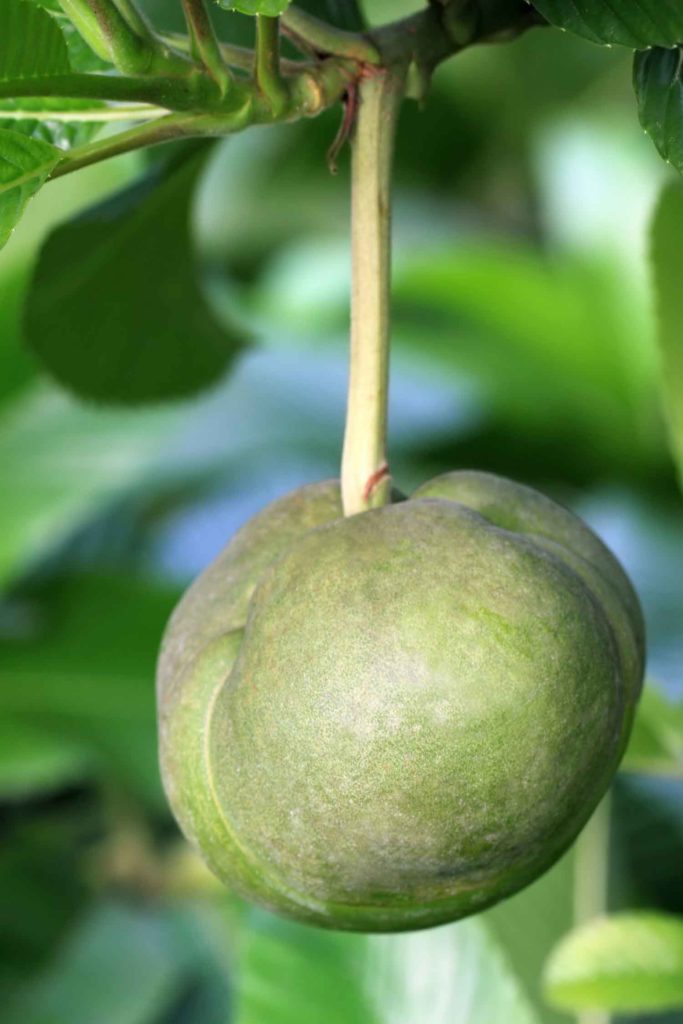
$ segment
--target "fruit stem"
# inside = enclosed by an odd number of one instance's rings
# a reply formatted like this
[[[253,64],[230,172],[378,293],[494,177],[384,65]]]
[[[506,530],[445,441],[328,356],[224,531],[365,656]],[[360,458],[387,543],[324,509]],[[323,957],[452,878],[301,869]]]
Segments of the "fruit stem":
[[[390,500],[391,484],[386,452],[389,369],[391,249],[391,177],[396,124],[405,88],[405,69],[384,68],[380,70],[368,69],[358,84],[358,111],[352,146],[352,198],[351,202],[352,270],[350,372],[341,479],[344,515],[349,516],[388,504]]]

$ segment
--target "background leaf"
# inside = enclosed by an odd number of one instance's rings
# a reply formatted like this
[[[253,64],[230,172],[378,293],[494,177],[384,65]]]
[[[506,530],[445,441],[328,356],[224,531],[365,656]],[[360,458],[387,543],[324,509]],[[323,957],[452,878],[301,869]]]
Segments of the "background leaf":
[[[650,135],[663,158],[683,173],[683,48],[679,47],[672,49],[656,48],[650,51],[635,54],[634,81],[639,108],[640,121],[646,132]]]
[[[181,953],[174,945],[162,922],[152,912],[119,904],[105,904],[90,912],[70,937],[54,961],[23,995],[3,1010],[4,1024],[46,1024],[53,1021],[70,1021],[74,1024],[141,1024],[160,1019],[173,1005],[184,982]]]
[[[51,792],[81,780],[86,775],[88,760],[87,753],[79,742],[57,733],[42,729],[31,722],[19,722],[5,717],[0,723],[0,800],[14,800]]]
[[[683,778],[683,704],[673,702],[651,684],[645,688],[640,700],[629,745],[621,767],[623,771],[652,775],[663,775],[674,778]]]
[[[16,132],[0,129],[0,248],[5,245],[31,197],[38,191],[61,158],[60,152],[54,147],[42,141],[26,137]]]
[[[177,166],[157,168],[143,181],[53,232],[41,253],[26,307],[25,333],[28,344],[58,381],[84,398],[113,403],[136,403],[174,398],[198,392],[218,380],[242,345],[242,335],[221,325],[209,307],[200,287],[191,234],[191,208],[195,189],[204,167],[207,150],[203,147]]]
[[[680,246],[683,235],[683,185],[673,184],[664,190],[654,218],[651,250],[658,318],[660,355],[662,363],[662,382],[668,415],[672,448],[678,464],[680,478],[683,485],[683,292],[680,275]]]
[[[597,43],[606,44],[618,44],[635,48],[644,48],[652,46],[672,46],[683,40],[683,11],[676,0],[571,0],[533,0],[534,6],[553,24]]]
[[[642,1012],[683,1008],[683,919],[669,915],[650,913],[633,913],[598,919],[576,930],[566,937],[550,958],[545,977],[546,993],[553,1003],[571,1010],[602,1009],[614,1012]]]
[[[3,466],[3,485],[13,494],[13,502],[0,504],[0,586],[26,571],[32,558],[44,557],[88,520],[124,494],[158,478],[160,469],[171,464],[177,411],[152,409],[133,417],[119,410],[97,411],[56,392],[39,387],[29,391],[7,407],[0,416],[0,460]],[[87,446],[78,442],[85,434],[88,438]]]
[[[63,582],[56,580],[19,597],[29,624],[23,635],[3,641],[0,673],[0,707],[5,724],[16,723],[24,730],[32,725],[45,733],[62,736],[86,753],[97,775],[114,771],[126,787],[157,807],[162,802],[157,764],[154,686],[153,681],[157,651],[164,625],[178,595],[173,590],[113,577],[85,577]]]

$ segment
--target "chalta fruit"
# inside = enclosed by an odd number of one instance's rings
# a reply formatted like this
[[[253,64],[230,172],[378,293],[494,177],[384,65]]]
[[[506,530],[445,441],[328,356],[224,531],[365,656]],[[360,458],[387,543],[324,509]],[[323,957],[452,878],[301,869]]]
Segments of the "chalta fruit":
[[[499,477],[477,472],[455,472],[426,483],[409,499],[344,519],[338,482],[309,485],[272,504],[245,526],[190,588],[173,614],[163,643],[158,672],[161,761],[165,788],[182,828],[216,874],[242,896],[299,920],[338,929],[396,931],[432,926],[476,912],[523,888],[552,865],[573,841],[605,792],[624,752],[643,675],[643,624],[637,597],[617,560],[579,518],[536,491]]]

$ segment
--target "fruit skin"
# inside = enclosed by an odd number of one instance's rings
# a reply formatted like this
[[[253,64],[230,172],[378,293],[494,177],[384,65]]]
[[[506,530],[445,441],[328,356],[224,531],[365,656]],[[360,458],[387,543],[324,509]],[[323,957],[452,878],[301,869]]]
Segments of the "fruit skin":
[[[474,913],[517,891],[544,872],[573,841],[609,785],[625,746],[642,681],[644,638],[639,602],[618,562],[579,519],[533,490],[487,473],[457,472],[432,480],[405,502],[344,519],[336,481],[307,486],[268,507],[240,532],[182,599],[168,626],[158,666],[162,774],[171,804],[185,832],[217,875],[242,895],[290,916],[326,927],[371,931],[396,931],[435,925]]]

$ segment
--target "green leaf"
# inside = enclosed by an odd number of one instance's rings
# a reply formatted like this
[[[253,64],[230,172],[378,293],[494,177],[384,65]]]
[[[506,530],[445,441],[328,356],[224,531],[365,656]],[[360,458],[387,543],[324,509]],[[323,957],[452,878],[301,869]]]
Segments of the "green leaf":
[[[22,598],[35,628],[22,636],[3,640],[0,661],[0,717],[30,728],[57,735],[84,752],[97,775],[111,777],[156,807],[163,806],[157,765],[154,681],[155,665],[160,636],[177,597],[177,593],[120,577],[86,577],[53,582]]]
[[[80,743],[58,733],[36,727],[33,723],[5,716],[0,723],[0,799],[19,799],[51,792],[83,778],[87,771],[88,757]]]
[[[679,171],[683,172],[683,47],[671,49],[655,49],[635,55],[634,84],[639,107],[639,115],[642,126],[651,137],[661,155]]]
[[[632,735],[621,769],[633,773],[683,778],[683,704],[673,702],[652,685],[648,685],[643,692],[637,711]]]
[[[683,919],[663,914],[641,912],[616,915],[610,918],[597,919],[569,934],[554,951],[548,963],[545,978],[547,998],[554,1004],[572,1011],[605,1010],[618,1013],[647,1012],[683,1008]]]
[[[677,0],[595,0],[533,0],[534,5],[544,17],[554,25],[600,44],[618,44],[638,49],[653,46],[672,46],[683,41],[683,10]]]
[[[58,951],[53,963],[29,985],[21,996],[3,1009],[3,1024],[126,1024],[148,1024],[165,1019],[176,1001],[185,982],[185,967],[182,954],[174,945],[173,938],[162,917],[149,910],[114,904],[94,907]]]
[[[226,10],[235,11],[247,15],[264,15],[272,17],[276,17],[283,13],[290,5],[291,0],[217,0],[219,6]]]
[[[71,71],[66,41],[54,19],[44,10],[24,0],[2,0],[0,7],[0,79],[6,80],[67,73]]]
[[[540,1020],[525,997],[503,953],[482,918],[473,918],[451,926],[395,936],[349,935],[323,932],[261,914],[255,915],[243,941],[236,1024],[359,1024],[391,1024],[395,1021],[427,1021],[431,1024],[491,1024],[494,1020],[513,1024],[540,1024]]]
[[[195,393],[218,381],[243,343],[237,329],[230,333],[215,318],[202,291],[193,251],[191,216],[193,196],[205,163],[205,148],[177,166],[156,168],[145,180],[57,230],[49,238],[39,258],[26,309],[25,332],[29,346],[56,380],[82,397],[104,402],[132,404],[175,398]]]
[[[17,132],[0,129],[0,248],[5,245],[30,199],[38,191],[61,158],[59,150],[44,142],[24,136]]]
[[[679,476],[683,487],[683,291],[681,284],[683,261],[681,254],[681,239],[683,235],[683,186],[675,182],[663,191],[653,222],[651,250],[658,320],[658,335],[662,368],[662,383],[672,448],[678,464]]]
[[[132,179],[135,173],[135,161],[130,159],[108,161],[75,175],[68,175],[50,183],[50,187],[40,191],[28,207],[19,230],[14,234],[10,243],[0,254],[0,404],[4,405],[10,396],[14,396],[38,373],[36,362],[22,343],[22,328],[24,299],[40,245],[53,227]],[[0,516],[11,503],[3,501],[0,505]],[[0,538],[0,550],[4,547]]]

